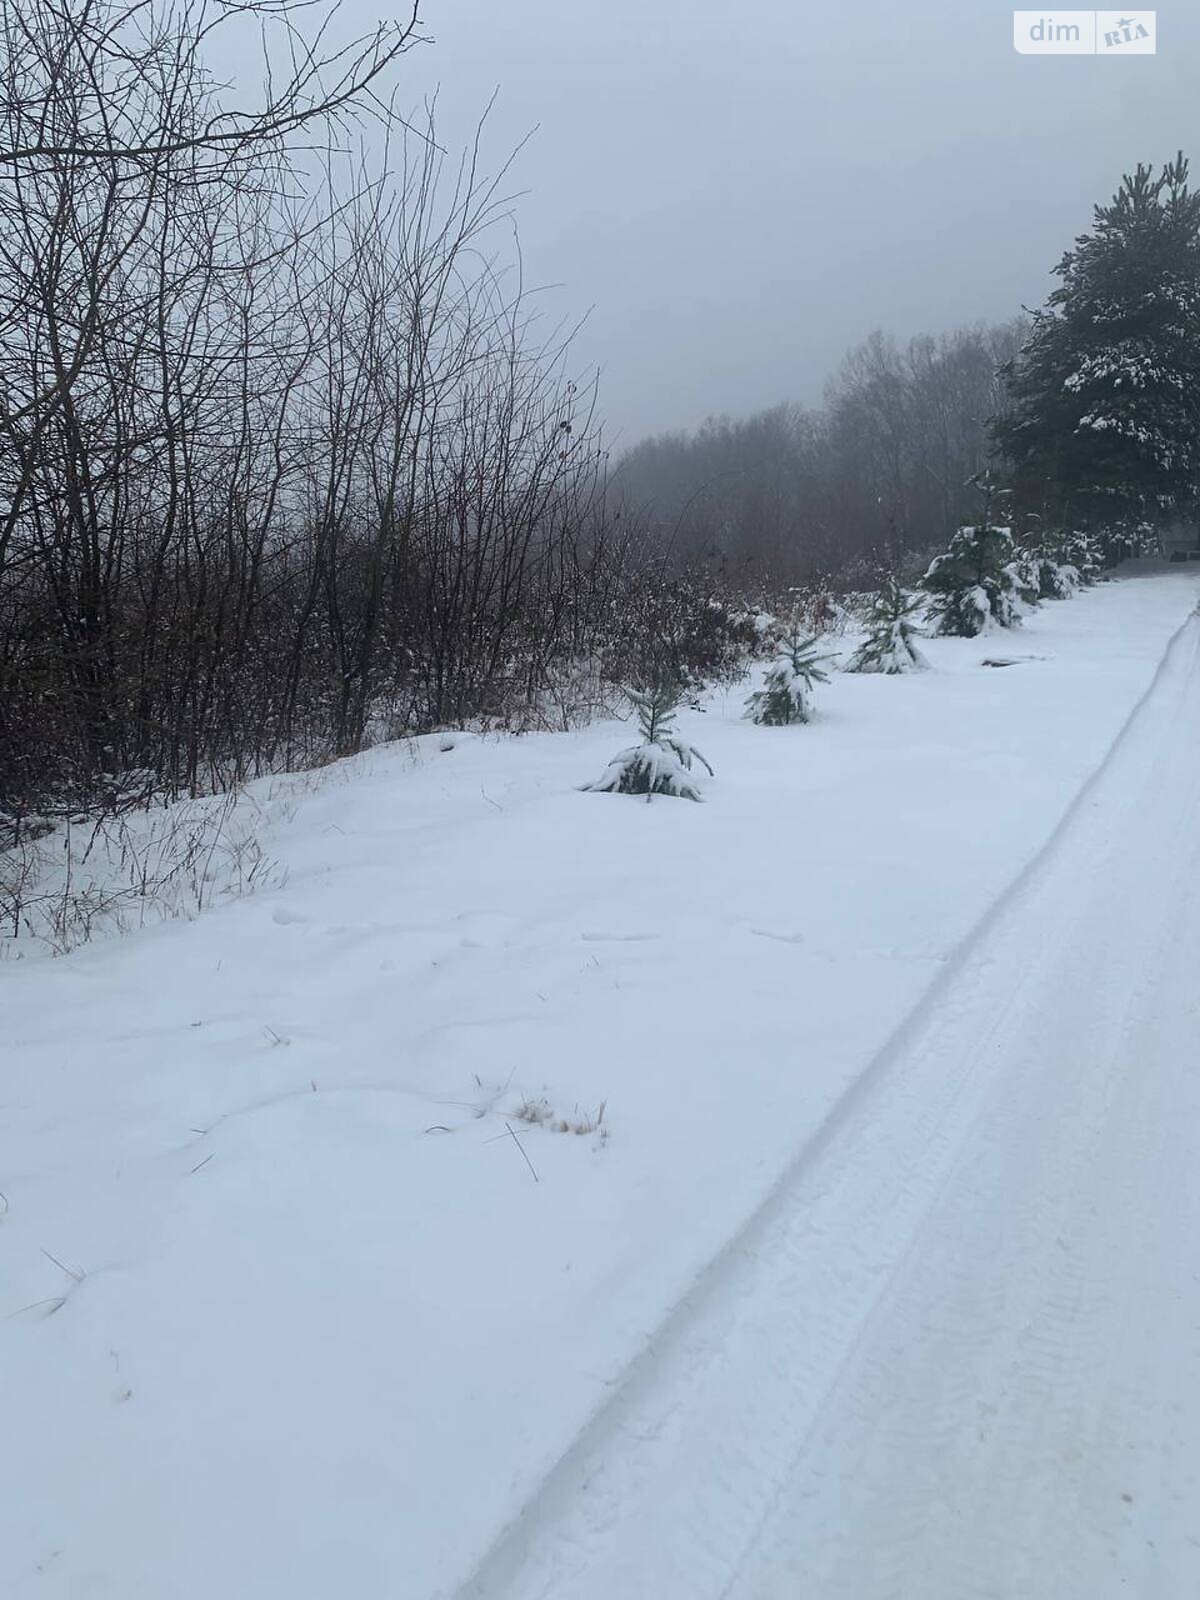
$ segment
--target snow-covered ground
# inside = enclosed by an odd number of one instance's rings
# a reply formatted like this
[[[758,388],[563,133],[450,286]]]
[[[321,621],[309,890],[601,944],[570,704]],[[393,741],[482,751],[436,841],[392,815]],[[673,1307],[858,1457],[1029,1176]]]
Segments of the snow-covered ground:
[[[1182,928],[1200,794],[1193,575],[1176,573],[1118,581],[1036,613],[1019,633],[927,645],[933,672],[896,679],[836,676],[811,727],[762,729],[740,720],[743,688],[680,720],[716,770],[703,804],[579,793],[629,735],[619,724],[520,739],[430,738],[275,786],[262,841],[287,883],[66,957],[0,964],[4,1059],[0,1164],[0,1593],[157,1600],[480,1597],[635,1600],[820,1596],[1175,1596],[1197,1586],[1183,1527],[1154,1452],[1192,1422],[1189,1398],[1172,1421],[1166,1365],[1188,1357],[1196,1307],[1185,1238],[1159,1236],[1169,1190],[1188,1203],[1181,1137],[1196,1115],[1166,1031],[1144,1101],[1119,1043],[1159,1027],[1144,998],[1180,960],[1159,919],[1160,900]],[[1041,1589],[1003,1556],[1005,1516],[1019,1551],[1040,1537],[1055,1578]],[[973,1538],[959,1488],[994,1473],[996,1517]],[[1085,1375],[1060,1392],[1062,1330]],[[1089,1161],[1108,1155],[1115,1188],[1098,1193]],[[1123,1217],[1123,1277],[1105,1278]],[[1182,1270],[1175,1299],[1161,1281],[1173,1253]],[[1073,1516],[1088,1542],[1072,1568]]]

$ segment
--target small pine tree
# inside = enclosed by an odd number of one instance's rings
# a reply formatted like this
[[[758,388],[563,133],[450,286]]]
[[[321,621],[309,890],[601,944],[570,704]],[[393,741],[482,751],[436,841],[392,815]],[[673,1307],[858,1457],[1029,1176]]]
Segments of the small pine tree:
[[[1055,594],[1051,597],[1058,598],[1073,594],[1080,588],[1091,586],[1102,577],[1105,563],[1103,537],[1099,534],[1077,529],[1050,529],[1043,533],[1034,548],[1043,568],[1050,564],[1058,569],[1058,576],[1047,575],[1047,581],[1057,590],[1065,587],[1066,595]]]
[[[858,648],[847,665],[847,671],[857,673],[900,674],[928,668],[928,663],[913,641],[922,634],[915,618],[922,605],[921,598],[905,590],[894,575],[888,577],[873,601],[868,620],[869,636]]]
[[[812,693],[815,683],[828,683],[828,674],[823,670],[822,663],[833,658],[818,653],[816,639],[805,635],[798,625],[794,625],[782,641],[780,651],[766,675],[763,688],[750,696],[746,703],[747,715],[759,725],[778,726],[811,721]]]
[[[586,791],[644,795],[648,801],[656,794],[701,801],[701,795],[691,774],[695,762],[699,762],[712,777],[714,771],[701,753],[675,733],[673,725],[682,697],[682,685],[677,677],[663,673],[650,684],[625,690],[637,717],[642,742],[615,755],[599,779],[583,786]]]
[[[1105,542],[1102,535],[1081,529],[1075,529],[1065,536],[1065,559],[1078,573],[1079,583],[1083,586],[1090,586],[1098,582],[1103,573],[1105,565]]]
[[[960,528],[952,539],[948,551],[933,560],[922,582],[931,597],[931,609],[936,621],[935,633],[946,636],[975,637],[990,626],[1012,627],[1019,621],[1017,581],[1012,571],[1013,543],[1009,528],[996,526],[985,520],[978,525]]]
[[[1051,536],[1030,545],[1025,557],[1031,577],[1036,581],[1039,600],[1058,600],[1070,598],[1076,593],[1081,583],[1080,574],[1072,562],[1066,558],[1065,547],[1061,541]]]
[[[1069,598],[1075,594],[1080,584],[1079,572],[1072,564],[1062,562],[1045,553],[1039,553],[1035,558],[1038,574],[1040,598],[1059,600]]]
[[[1021,605],[1031,609],[1037,608],[1042,598],[1041,569],[1037,559],[1027,550],[1022,550],[1007,565],[1007,571],[1012,580],[1014,595]]]

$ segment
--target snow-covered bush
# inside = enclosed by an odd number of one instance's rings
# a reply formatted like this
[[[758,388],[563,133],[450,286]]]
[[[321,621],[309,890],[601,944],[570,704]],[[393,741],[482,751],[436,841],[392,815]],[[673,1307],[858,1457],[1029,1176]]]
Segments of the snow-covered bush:
[[[892,675],[925,669],[928,663],[914,641],[922,634],[916,618],[922,604],[921,598],[905,590],[894,576],[890,576],[873,599],[867,618],[869,633],[847,664],[847,671],[855,673],[878,673]]]
[[[958,529],[946,553],[935,558],[922,580],[931,600],[930,610],[935,622],[935,633],[947,636],[974,637],[992,627],[1010,628],[1019,622],[1017,581],[1011,569],[1014,559],[1011,529],[984,522]]]
[[[583,786],[586,791],[644,795],[648,801],[657,794],[699,801],[702,797],[691,772],[697,761],[712,775],[712,769],[704,756],[674,731],[674,720],[682,697],[678,680],[663,674],[650,686],[630,688],[626,691],[636,713],[643,742],[618,753],[598,779]]]
[[[778,640],[779,626],[778,617],[770,610],[761,604],[755,607],[739,609],[732,613],[733,620],[739,629],[748,631],[752,641],[747,648],[747,656],[751,659],[759,659],[773,654]]]
[[[747,713],[756,724],[774,726],[808,722],[812,714],[812,692],[815,684],[828,682],[828,676],[821,664],[832,657],[818,653],[817,641],[794,627],[783,642],[780,653],[766,674],[763,688],[750,696],[746,702]]]
[[[756,612],[730,604],[715,592],[702,573],[675,574],[652,569],[646,572],[630,571],[627,584],[615,598],[600,653],[605,679],[614,685],[655,683],[669,677],[681,687],[681,698],[715,682],[733,683],[744,673],[747,660],[761,648]]]

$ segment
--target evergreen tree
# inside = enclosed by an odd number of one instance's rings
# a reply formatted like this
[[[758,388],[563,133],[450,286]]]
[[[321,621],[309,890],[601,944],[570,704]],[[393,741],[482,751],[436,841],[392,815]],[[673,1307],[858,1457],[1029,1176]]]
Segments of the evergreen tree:
[[[1099,535],[1082,530],[1076,529],[1063,536],[1060,542],[1064,561],[1076,571],[1080,585],[1090,586],[1099,580],[1103,570],[1103,541]]]
[[[828,675],[821,664],[833,658],[828,654],[818,654],[817,639],[805,635],[798,625],[794,624],[781,643],[780,652],[766,674],[763,689],[751,695],[746,702],[747,713],[756,724],[775,726],[809,722],[812,714],[812,692],[815,684],[828,682]]]
[[[1036,571],[1040,599],[1067,599],[1077,592],[1081,581],[1079,571],[1073,564],[1058,559],[1054,554],[1043,547],[1038,547],[1029,558]]]
[[[1101,568],[1100,541],[1096,536],[1058,530],[1041,530],[1028,533],[1023,559],[1027,563],[1030,575],[1036,578],[1039,599],[1067,599],[1099,576]]]
[[[628,688],[626,692],[637,716],[642,742],[617,754],[598,780],[583,786],[586,791],[645,795],[648,802],[655,794],[700,801],[702,797],[691,774],[695,762],[699,762],[713,776],[712,767],[697,750],[675,732],[673,724],[682,698],[682,685],[676,676],[663,672],[649,686]]]
[[[1080,237],[1055,270],[1061,281],[1039,313],[1020,355],[1004,369],[1013,409],[993,424],[993,439],[1010,464],[1019,499],[1069,526],[1081,525],[1139,545],[1149,526],[1191,511],[1200,481],[1200,196],[1189,191],[1187,163],[1182,154],[1156,177],[1147,165],[1126,176],[1110,205],[1096,207],[1093,231]]]
[[[914,642],[922,634],[916,618],[923,604],[921,597],[906,591],[893,574],[874,598],[868,620],[869,636],[856,650],[847,666],[847,671],[855,673],[879,673],[893,675],[924,669],[929,665]]]
[[[1023,549],[1016,552],[1013,559],[1007,565],[1007,571],[1011,579],[1015,598],[1022,606],[1033,609],[1039,605],[1042,598],[1042,575],[1040,563],[1029,549]]]
[[[985,520],[978,525],[960,528],[952,538],[948,552],[934,559],[922,581],[931,598],[931,612],[936,620],[935,633],[972,638],[991,626],[1012,627],[1019,621],[1017,584],[1012,570],[1014,555],[1011,531]]]

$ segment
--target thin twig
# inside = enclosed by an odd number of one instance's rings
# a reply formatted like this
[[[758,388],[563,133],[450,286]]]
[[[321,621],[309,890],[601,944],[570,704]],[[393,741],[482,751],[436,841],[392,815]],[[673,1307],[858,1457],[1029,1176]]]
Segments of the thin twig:
[[[509,1123],[505,1123],[509,1135],[513,1140],[523,1157],[536,1183],[541,1181],[521,1141]]]
[[[56,1296],[37,1301],[21,1307],[6,1315],[5,1320],[10,1320],[25,1313],[47,1305],[52,1306],[52,1310],[45,1314],[49,1316],[60,1310],[65,1303],[66,1296]]]
[[[42,1247],[41,1253],[77,1284],[83,1281],[85,1274],[81,1268],[71,1268],[66,1265],[50,1252]]]

